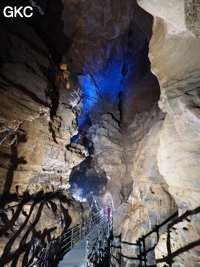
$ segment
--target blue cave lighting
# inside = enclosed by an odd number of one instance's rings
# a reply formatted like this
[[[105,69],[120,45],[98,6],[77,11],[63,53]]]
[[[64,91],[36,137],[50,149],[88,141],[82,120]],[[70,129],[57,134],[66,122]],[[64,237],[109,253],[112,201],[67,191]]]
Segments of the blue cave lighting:
[[[113,48],[105,66],[100,69],[94,70],[93,65],[91,70],[93,70],[91,74],[89,69],[87,74],[78,75],[79,82],[82,89],[82,102],[83,100],[82,116],[78,118],[78,122],[79,130],[83,131],[88,129],[92,123],[93,118],[102,114],[108,113],[118,109],[121,99],[126,95],[127,91],[133,90],[133,84],[137,84],[138,81],[141,80],[141,76],[145,76],[149,68],[149,61],[147,56],[148,50],[148,42],[145,42],[139,53],[135,53],[134,46],[128,45],[129,46],[123,45],[121,46],[122,50],[121,52],[117,49]],[[95,64],[92,61],[91,64]],[[98,68],[99,66],[97,62]]]
[[[73,143],[77,143],[77,142],[80,138],[80,134],[79,133],[75,135],[71,138],[71,140]]]
[[[79,129],[84,129],[84,127],[90,123],[88,118],[90,112],[99,112],[96,110],[100,105],[104,105],[104,112],[106,112],[106,107],[108,108],[107,112],[109,112],[110,105],[117,105],[119,101],[118,93],[123,90],[123,85],[122,80],[123,78],[122,71],[124,63],[123,61],[110,57],[105,67],[100,71],[93,74],[81,75],[78,76],[79,82],[82,88],[83,109],[82,112],[83,114],[78,120]]]

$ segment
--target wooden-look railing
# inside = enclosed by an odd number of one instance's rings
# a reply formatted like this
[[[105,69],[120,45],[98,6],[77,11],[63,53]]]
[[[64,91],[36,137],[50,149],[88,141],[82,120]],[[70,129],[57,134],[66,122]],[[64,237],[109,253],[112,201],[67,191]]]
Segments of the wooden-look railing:
[[[138,267],[156,267],[157,265],[156,264],[152,265],[148,265],[148,262],[147,257],[148,253],[154,250],[159,240],[160,234],[160,228],[166,225],[167,233],[167,244],[166,244],[168,255],[160,259],[156,259],[155,262],[157,263],[164,262],[168,265],[166,266],[172,267],[173,259],[173,258],[182,253],[190,249],[200,245],[200,240],[195,240],[184,247],[181,248],[176,251],[172,252],[171,249],[170,233],[171,231],[170,229],[175,225],[184,220],[190,221],[187,217],[190,215],[194,215],[200,213],[200,207],[197,208],[193,210],[187,211],[185,213],[178,217],[178,211],[176,212],[160,224],[155,226],[151,231],[141,237],[134,243],[126,242],[121,239],[121,235],[117,236],[115,236],[119,241],[119,245],[116,246],[113,242],[111,245],[111,248],[119,250],[117,258],[111,254],[113,261],[117,262],[119,266],[123,260],[128,259],[126,260],[131,260],[138,261]],[[121,250],[122,250],[122,245],[125,244],[129,246],[134,246],[138,247],[139,253],[133,257],[129,255],[124,255]],[[156,233],[157,241],[153,246],[149,247],[147,247],[147,237],[148,237]],[[116,266],[111,263],[111,266]]]
[[[114,236],[119,239],[120,246],[118,246],[117,247],[113,244],[112,243],[111,247],[119,249],[118,257],[116,259],[115,257],[111,255],[118,263],[119,264],[121,264],[122,260],[122,258],[130,260],[134,260],[139,262],[139,265],[137,266],[143,267],[141,266],[147,267],[147,255],[149,252],[154,250],[157,243],[158,243],[159,237],[159,229],[163,226],[167,224],[178,216],[178,212],[176,212],[160,224],[155,226],[151,231],[141,237],[134,243],[127,242],[122,240],[121,238],[121,234],[120,236]],[[130,246],[134,246],[138,247],[140,253],[133,257],[134,256],[124,255],[121,251],[123,243],[124,244]],[[156,233],[157,237],[157,242],[151,247],[147,249],[145,239],[154,233]],[[151,267],[156,267],[156,265],[151,265]],[[110,264],[113,266],[114,266],[112,263]]]

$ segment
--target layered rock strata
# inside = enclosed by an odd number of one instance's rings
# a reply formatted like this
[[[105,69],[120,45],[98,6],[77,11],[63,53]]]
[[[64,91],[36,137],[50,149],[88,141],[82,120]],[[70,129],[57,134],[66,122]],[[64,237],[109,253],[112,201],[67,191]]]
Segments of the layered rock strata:
[[[70,144],[71,137],[77,133],[76,115],[80,115],[81,104],[80,97],[81,91],[72,73],[77,72],[83,91],[83,115],[80,121],[85,136],[90,139],[89,144],[93,143],[92,154],[95,173],[105,172],[108,180],[101,202],[105,204],[112,203],[116,211],[114,217],[114,226],[115,246],[121,246],[121,263],[119,264],[118,249],[114,249],[112,263],[116,266],[138,266],[139,262],[130,258],[138,255],[138,249],[131,245],[140,237],[167,218],[177,210],[183,221],[178,221],[165,232],[167,224],[159,231],[159,243],[156,235],[146,238],[146,250],[157,243],[155,250],[147,255],[148,264],[156,264],[155,257],[159,266],[198,266],[199,258],[199,184],[198,180],[199,166],[199,51],[199,1],[177,1],[137,0],[143,11],[135,1],[127,1],[125,5],[122,1],[64,1],[54,5],[52,1],[48,1],[49,7],[37,1],[46,12],[39,15],[40,21],[34,19],[29,22],[32,27],[41,26],[40,35],[43,41],[38,36],[24,21],[15,19],[13,24],[2,18],[0,46],[1,67],[1,153],[2,157],[1,168],[1,192],[7,197],[11,192],[14,196],[22,194],[25,190],[34,195],[41,189],[45,192],[55,190],[59,186],[68,187],[68,179],[72,168],[83,160],[88,152],[79,144]],[[59,38],[55,38],[56,26],[49,16],[56,11],[61,15],[63,22],[59,21]],[[60,53],[58,58],[63,57],[62,71],[58,70],[48,51]],[[158,99],[159,85],[161,92],[159,110],[156,103]],[[152,39],[151,34],[152,16],[154,17]],[[44,39],[49,46],[49,51],[44,44]],[[151,66],[147,58],[148,52]],[[148,42],[151,39],[148,51]]]
[[[51,239],[59,241],[58,237],[68,229],[88,218],[89,214],[89,208],[80,204],[69,193],[54,193],[60,188],[65,189],[69,187],[69,176],[72,168],[84,160],[88,153],[83,146],[75,144],[71,146],[71,137],[78,132],[76,117],[81,111],[81,90],[76,78],[70,71],[67,80],[65,74],[54,62],[46,46],[33,29],[26,24],[22,19],[15,18],[8,20],[1,16],[0,30],[1,34],[0,47],[0,92],[1,96],[0,103],[0,194],[0,205],[1,209],[0,218],[0,242],[1,266],[29,266],[47,246]]]
[[[80,100],[81,91],[79,85],[73,75],[69,76],[70,89],[66,88],[66,82],[61,71],[57,69],[45,45],[33,30],[26,25],[26,23],[16,18],[12,23],[3,19],[3,25],[1,25],[1,78],[1,105],[0,109],[1,131],[1,193],[21,193],[27,189],[31,194],[42,189],[45,191],[52,191],[52,188],[60,186],[68,186],[68,181],[69,175],[73,166],[81,162],[87,154],[84,147],[74,145],[70,150],[71,137],[77,133],[76,113],[80,113],[81,98]]]

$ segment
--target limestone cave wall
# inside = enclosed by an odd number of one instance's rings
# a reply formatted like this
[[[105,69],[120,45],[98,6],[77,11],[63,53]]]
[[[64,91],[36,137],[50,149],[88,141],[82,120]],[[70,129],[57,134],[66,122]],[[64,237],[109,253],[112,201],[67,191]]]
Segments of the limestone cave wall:
[[[76,118],[81,112],[81,90],[77,79],[66,64],[60,66],[55,62],[50,50],[39,36],[38,32],[25,21],[19,18],[7,19],[0,15],[0,30],[1,34],[0,47],[0,157],[0,205],[1,209],[0,216],[0,266],[28,266],[38,259],[38,254],[48,246],[48,242],[53,239],[57,240],[59,250],[59,242],[58,237],[72,227],[89,217],[89,207],[76,201],[67,190],[69,186],[69,178],[72,168],[84,160],[88,153],[83,146],[75,144],[71,147],[71,137],[78,133],[78,128]]]
[[[122,242],[134,243],[144,235],[178,209],[178,216],[182,217],[159,238],[158,245],[155,237],[146,240],[146,250],[155,244],[156,262],[150,252],[147,256],[147,262],[159,266],[199,266],[199,184],[198,180],[199,172],[199,135],[198,131],[199,125],[199,36],[199,28],[196,23],[199,19],[195,12],[199,7],[198,2],[174,1],[165,2],[159,1],[142,1],[137,1],[141,7],[154,16],[153,33],[149,47],[149,56],[151,63],[151,70],[158,79],[161,92],[159,107],[165,114],[161,120],[153,124],[147,135],[143,137],[133,155],[134,159],[132,166],[133,190],[127,202],[119,207],[114,216],[114,236],[121,236],[121,253],[130,258],[136,256],[139,250]],[[137,266],[136,260],[121,257],[121,265],[113,258],[114,266]],[[114,253],[115,258],[119,257],[117,248]]]
[[[32,193],[40,189],[49,190],[61,184],[67,186],[70,169],[84,159],[87,153],[83,147],[68,149],[65,148],[71,143],[71,137],[77,133],[76,113],[80,113],[81,99],[81,90],[75,77],[71,74],[69,78],[70,89],[65,88],[67,81],[63,78],[63,73],[53,61],[46,46],[38,36],[26,23],[19,19],[13,17],[12,22],[3,18],[1,29],[1,109],[1,192],[6,193],[16,193],[16,189],[22,192],[27,189]]]
[[[139,251],[132,244],[177,211],[182,220],[178,222],[169,230],[165,224],[160,231],[159,242],[156,235],[146,238],[146,249],[155,244],[155,249],[147,255],[148,264],[157,264],[157,266],[199,266],[199,157],[199,71],[200,67],[199,20],[199,1],[182,1],[132,0],[84,1],[68,0],[43,2],[38,0],[38,6],[33,7],[35,16],[29,20],[16,18],[5,19],[1,17],[0,64],[0,139],[1,148],[0,179],[1,207],[9,209],[9,205],[15,205],[20,196],[23,200],[39,199],[35,212],[25,205],[19,212],[17,208],[1,216],[2,230],[12,215],[21,214],[10,222],[18,224],[2,232],[6,249],[4,255],[9,251],[10,239],[21,242],[17,235],[24,229],[27,242],[33,242],[31,238],[40,236],[41,244],[45,239],[43,235],[45,229],[49,229],[50,235],[57,237],[65,228],[63,221],[68,228],[85,217],[79,212],[84,209],[65,191],[66,196],[47,200],[47,193],[69,188],[69,179],[80,169],[81,163],[90,153],[91,163],[85,172],[91,182],[87,188],[95,192],[97,201],[103,205],[111,203],[115,212],[113,230],[115,247],[112,252],[112,265],[121,267],[138,266],[138,261],[130,258],[137,255]],[[21,215],[24,219],[28,216],[34,227],[23,225]],[[37,224],[37,218],[30,218],[35,213],[41,215],[41,225]],[[27,262],[27,257],[22,256],[18,263]],[[46,223],[45,218],[53,215],[53,219]],[[53,212],[56,204],[57,213]],[[75,136],[74,143],[70,140]]]

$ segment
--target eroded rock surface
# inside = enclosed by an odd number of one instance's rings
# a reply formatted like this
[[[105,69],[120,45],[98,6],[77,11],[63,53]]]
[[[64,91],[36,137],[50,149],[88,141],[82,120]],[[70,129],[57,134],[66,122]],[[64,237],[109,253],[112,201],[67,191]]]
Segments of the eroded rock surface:
[[[160,238],[155,250],[155,254],[158,266],[199,266],[199,184],[198,180],[199,166],[199,129],[199,60],[200,46],[198,32],[198,27],[195,21],[200,20],[195,13],[199,5],[194,1],[190,2],[182,1],[171,1],[167,2],[157,1],[137,1],[143,8],[154,16],[153,33],[150,43],[149,57],[151,62],[151,69],[158,79],[161,90],[159,106],[166,115],[163,121],[156,123],[140,143],[136,153],[132,172],[133,182],[133,191],[129,199],[129,204],[124,204],[118,209],[114,219],[116,225],[115,230],[116,236],[121,235],[121,240],[133,243],[140,237],[148,232],[154,224],[158,224],[178,209],[178,214],[182,219],[177,219]],[[133,249],[126,245],[122,245],[122,249],[125,256],[136,256],[138,252],[137,248]],[[157,242],[155,237],[145,239],[147,249]],[[123,258],[121,266],[127,266],[132,262],[133,266],[137,266],[136,262]],[[150,253],[147,255],[148,263],[156,264]],[[134,212],[130,224],[128,221],[130,210]],[[116,238],[116,245],[120,240]],[[126,228],[121,227],[126,223]],[[121,223],[117,223],[121,217]],[[129,235],[132,230],[134,234]],[[116,258],[118,254],[114,251]],[[157,194],[159,191],[160,198]],[[165,231],[164,227],[161,232]]]
[[[63,77],[62,73],[56,66],[50,56],[48,50],[44,44],[34,31],[26,25],[23,21],[16,19],[13,24],[4,20],[1,29],[1,59],[2,63],[1,68],[1,153],[1,193],[16,193],[16,187],[19,194],[28,189],[32,193],[42,189],[46,191],[51,191],[53,187],[57,187],[62,185],[67,187],[70,170],[76,165],[82,161],[87,154],[84,148],[80,145],[79,149],[68,150],[67,147],[71,142],[71,137],[77,133],[76,112],[79,112],[81,89],[72,74],[69,78],[71,89],[66,89],[66,81]]]
[[[1,61],[1,98],[0,102],[1,144],[1,191],[5,196],[9,193],[20,195],[25,191],[34,194],[41,190],[45,192],[52,191],[60,186],[68,188],[68,181],[72,168],[77,165],[88,155],[87,151],[91,152],[92,164],[87,171],[88,178],[106,175],[107,183],[98,197],[102,206],[111,203],[115,209],[114,222],[114,244],[121,247],[121,263],[119,263],[119,249],[113,249],[113,266],[138,266],[138,261],[127,258],[137,256],[139,248],[129,245],[177,211],[183,217],[168,229],[166,224],[159,231],[159,240],[155,233],[146,239],[146,249],[157,244],[156,249],[147,255],[148,264],[156,264],[155,257],[159,266],[199,266],[199,256],[199,166],[199,102],[199,78],[200,60],[198,1],[178,1],[138,0],[139,7],[135,1],[80,1],[70,0],[55,3],[49,0],[47,5],[37,2],[45,12],[36,19],[30,20],[29,28],[24,21],[16,19],[14,25],[3,19],[1,27],[0,53]],[[78,116],[81,135],[79,143],[71,144],[71,137],[78,133],[76,117]],[[59,69],[59,65],[54,63],[55,54],[59,54],[56,60],[62,59],[64,68]],[[74,74],[78,75],[79,82],[82,88],[83,106],[81,104],[81,91]],[[51,17],[56,11],[62,19],[53,21]],[[65,209],[73,213],[68,204],[62,204]],[[88,151],[81,146],[84,138]],[[57,25],[59,25],[58,38],[55,38]],[[79,203],[74,204],[74,209],[79,210]],[[80,217],[74,214],[75,221],[80,221]],[[160,92],[159,109],[156,103]],[[49,210],[45,208],[44,213],[50,215]],[[37,34],[31,27],[37,29]],[[40,25],[41,31],[36,26]],[[192,210],[188,215],[187,210]]]
[[[1,266],[29,266],[47,246],[49,241],[54,239],[59,249],[58,237],[68,229],[87,219],[89,215],[89,207],[83,206],[69,194],[55,191],[69,187],[69,176],[72,168],[84,160],[88,153],[83,146],[71,146],[71,137],[78,132],[76,117],[81,111],[81,89],[75,76],[70,72],[68,79],[62,73],[51,57],[49,50],[34,30],[22,20],[17,18],[7,20],[1,16],[0,30],[1,34],[0,47],[0,92],[1,96],[0,103],[0,184],[1,206],[0,221],[0,242]]]

